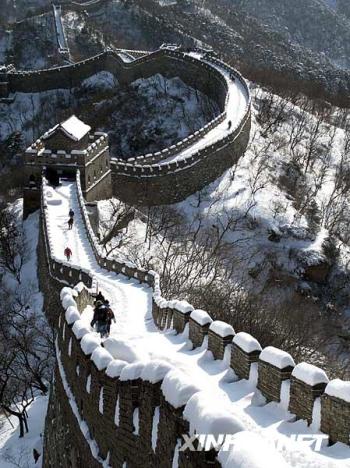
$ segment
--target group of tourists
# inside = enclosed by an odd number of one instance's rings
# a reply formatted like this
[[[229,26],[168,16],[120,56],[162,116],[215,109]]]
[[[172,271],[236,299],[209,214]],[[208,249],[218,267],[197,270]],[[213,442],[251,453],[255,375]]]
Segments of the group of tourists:
[[[101,338],[105,338],[109,336],[110,332],[110,327],[113,320],[116,324],[116,320],[114,314],[110,306],[109,301],[105,298],[100,291],[95,298],[94,306],[95,306],[94,310],[94,314],[93,318],[91,322],[91,327],[94,327],[96,324],[96,331],[100,334]]]
[[[112,321],[116,322],[114,314],[110,306],[109,302],[100,291],[95,297],[94,308],[94,313],[93,318],[91,322],[91,327],[96,327],[96,331],[100,334],[101,338],[105,338],[109,336]],[[74,212],[71,207],[69,211],[68,229],[72,229],[74,222]],[[72,250],[67,246],[64,251],[64,255],[69,262],[72,255]]]

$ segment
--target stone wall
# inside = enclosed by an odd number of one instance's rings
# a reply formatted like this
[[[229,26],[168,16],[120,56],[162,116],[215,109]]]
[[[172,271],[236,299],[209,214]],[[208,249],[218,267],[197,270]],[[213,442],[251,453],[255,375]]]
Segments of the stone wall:
[[[91,355],[85,355],[81,346],[82,337],[77,336],[60,305],[55,304],[55,311],[60,317],[57,322],[57,364],[56,375],[51,394],[45,433],[44,467],[99,466],[106,458],[113,467],[122,467],[124,463],[132,467],[143,466],[171,468],[177,443],[181,436],[189,431],[188,423],[183,417],[183,407],[176,408],[166,401],[161,389],[161,380],[151,383],[136,376],[133,380],[107,376],[104,365],[99,369]],[[173,328],[179,333],[184,332],[195,338],[193,342],[194,348],[202,345],[199,335],[198,324],[189,318],[194,308],[184,301],[168,301],[162,297],[157,272],[141,270],[131,263],[124,263],[104,257],[93,233],[85,206],[78,172],[77,177],[77,188],[79,201],[88,236],[100,266],[146,283],[153,288],[153,315],[156,324],[161,324],[162,328]],[[321,395],[321,428],[330,435],[330,442],[342,441],[348,444],[350,403],[327,394],[322,386],[317,388],[317,396]],[[78,269],[73,265],[67,265],[52,258],[46,232],[48,228],[45,215],[45,201],[43,197],[42,202],[42,235],[39,248],[46,253],[46,272],[42,271],[53,283],[52,287],[57,298],[57,288],[59,284],[74,284],[81,281],[91,287],[92,279],[88,273]],[[208,349],[218,359],[225,359],[239,378],[246,350],[239,346],[238,335],[218,327],[218,323],[212,322],[209,329]],[[289,380],[292,369],[281,364],[280,368],[260,359],[258,369],[258,387],[267,400],[281,401],[281,382]],[[179,466],[183,468],[220,466],[212,453],[185,453],[179,455]],[[303,396],[307,390],[304,385],[302,391],[297,392],[303,404],[291,406],[298,416],[312,422],[315,399]],[[91,299],[88,291],[79,288],[79,293],[75,300],[81,311]],[[156,445],[152,447],[152,429],[156,410],[160,412]],[[240,350],[241,359],[232,359],[233,346],[232,338]],[[139,431],[132,423],[137,412]],[[44,289],[45,296],[50,294],[50,290]]]
[[[124,62],[115,51],[109,50],[77,63],[60,67],[31,71],[11,71],[6,76],[10,92],[41,92],[59,88],[71,88],[78,85],[85,79],[101,71],[108,71],[115,75],[120,83],[125,84],[131,83],[139,78],[147,78],[159,73],[168,78],[179,77],[187,84],[199,90],[214,100],[218,102],[220,109],[224,111],[227,88],[226,81],[217,69],[202,61],[180,52],[162,49],[142,56],[132,62]]]
[[[181,436],[189,432],[188,422],[182,416],[183,408],[175,408],[166,401],[161,391],[161,382],[151,383],[138,378],[134,380],[122,380],[118,377],[112,378],[107,375],[104,369],[98,369],[89,355],[84,354],[77,338],[66,321],[62,310],[58,326],[56,343],[58,360],[51,392],[46,424],[44,443],[44,467],[99,466],[106,458],[111,466],[121,468],[125,462],[130,467],[152,467],[159,466],[166,468],[172,468],[176,444]],[[203,454],[199,465],[197,457],[192,462],[190,455],[182,454],[180,460],[179,467],[214,466]],[[159,412],[159,420],[156,439],[152,433],[155,411]],[[133,424],[135,409],[138,413],[138,428]]]
[[[231,137],[229,141],[221,141],[211,147],[210,146],[184,160],[180,160],[166,164],[150,166],[142,166],[128,165],[112,159],[112,164],[111,162],[113,190],[114,195],[124,201],[136,205],[145,205],[152,206],[179,202],[195,192],[200,190],[221,176],[223,172],[233,166],[244,153],[249,140],[251,122],[249,115],[236,136]]]

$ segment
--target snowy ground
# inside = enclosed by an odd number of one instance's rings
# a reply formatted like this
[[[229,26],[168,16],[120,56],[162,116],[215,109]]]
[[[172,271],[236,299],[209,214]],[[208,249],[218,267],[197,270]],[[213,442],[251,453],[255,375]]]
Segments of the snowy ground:
[[[41,468],[41,457],[36,465],[33,458],[33,447],[42,454],[42,437],[44,430],[44,424],[48,400],[48,396],[37,396],[28,409],[28,423],[29,431],[23,438],[19,439],[19,430],[18,419],[13,416],[6,418],[4,414],[0,414],[0,468],[7,468],[20,467],[23,468]],[[9,294],[11,294],[11,290],[15,288],[25,293],[31,288],[32,292],[29,297],[29,305],[31,310],[39,316],[42,315],[43,299],[38,287],[37,270],[37,257],[36,252],[38,240],[39,228],[39,213],[37,212],[28,217],[28,219],[23,223],[24,241],[26,248],[26,259],[21,272],[21,286],[16,282],[12,276],[7,273],[3,279]],[[18,213],[19,220],[22,216],[22,203],[19,201],[13,205],[13,210]]]
[[[302,443],[295,443],[290,440],[290,434],[310,434],[318,432],[317,423],[309,429],[303,421],[292,422],[293,416],[287,410],[288,389],[284,386],[282,404],[271,403],[265,406],[258,406],[258,398],[254,397],[256,380],[256,369],[252,369],[250,381],[235,381],[235,376],[225,361],[214,361],[205,344],[199,349],[192,350],[187,338],[187,332],[177,336],[171,331],[160,333],[151,319],[151,289],[139,284],[135,280],[128,281],[125,277],[104,271],[97,265],[87,238],[79,208],[74,183],[65,182],[55,190],[51,188],[46,189],[50,200],[47,211],[51,234],[51,244],[54,255],[65,261],[63,250],[68,245],[73,251],[72,262],[90,270],[95,276],[103,293],[108,297],[117,316],[117,323],[112,325],[111,340],[119,344],[117,348],[121,349],[120,342],[126,350],[124,357],[119,354],[115,358],[130,360],[131,354],[135,360],[146,361],[158,358],[164,360],[183,372],[199,389],[209,391],[214,406],[228,405],[234,415],[241,421],[245,428],[263,437],[265,441],[277,444],[286,462],[295,467],[349,467],[349,448],[339,443],[332,447],[323,446],[319,454]],[[70,207],[75,211],[75,224],[71,232],[67,228],[68,211]],[[83,313],[82,319],[88,327],[92,317],[92,310],[89,306]],[[316,408],[315,421],[318,421]]]
[[[23,438],[19,439],[19,429],[16,416],[8,419],[4,416],[0,414],[0,464],[1,468],[12,468],[16,467],[25,468],[41,468],[42,464],[42,456],[36,464],[33,457],[33,449],[36,448],[41,453],[42,449],[44,429],[45,417],[47,409],[48,397],[37,397],[28,409],[28,415],[29,433]]]

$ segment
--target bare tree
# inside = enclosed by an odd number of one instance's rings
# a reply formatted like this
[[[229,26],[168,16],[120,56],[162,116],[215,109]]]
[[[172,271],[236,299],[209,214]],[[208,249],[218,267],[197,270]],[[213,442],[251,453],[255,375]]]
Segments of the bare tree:
[[[21,271],[25,258],[25,244],[21,230],[18,226],[18,220],[14,213],[8,208],[7,208],[0,211],[0,264],[4,269],[13,274],[18,282],[21,283]]]

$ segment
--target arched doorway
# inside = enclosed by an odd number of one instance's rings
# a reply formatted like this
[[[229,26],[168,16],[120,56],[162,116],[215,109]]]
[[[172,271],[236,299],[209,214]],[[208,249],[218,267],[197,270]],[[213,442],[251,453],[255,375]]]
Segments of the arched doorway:
[[[45,170],[45,176],[49,183],[50,184],[54,186],[58,186],[59,184],[59,176],[57,170],[53,168],[50,167]]]

